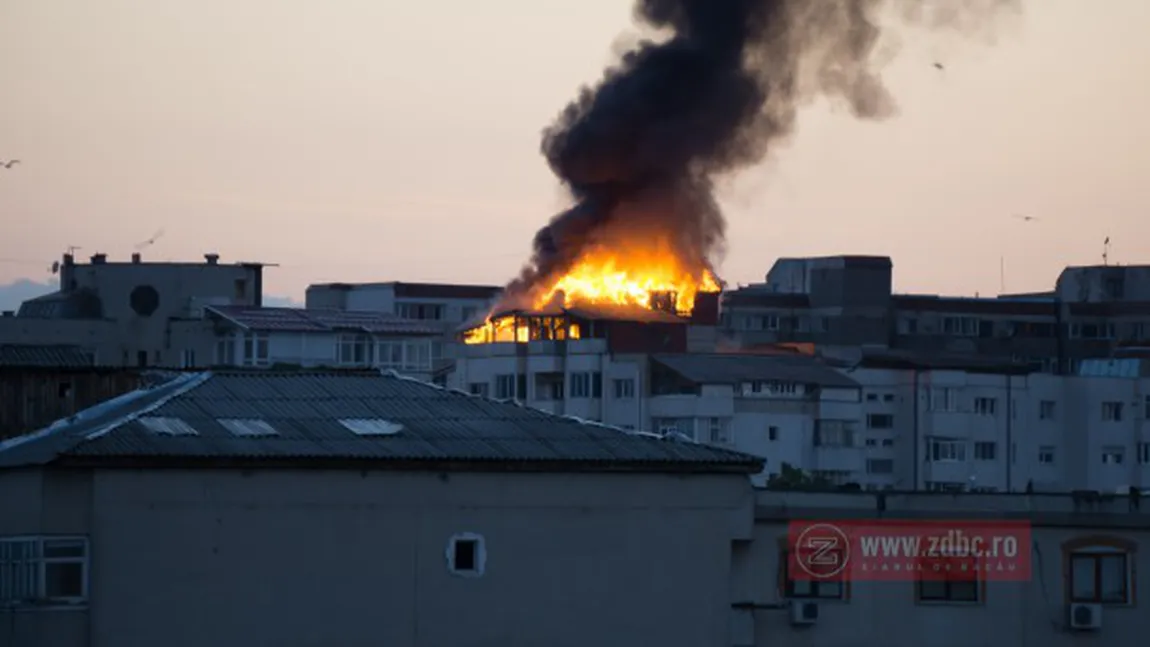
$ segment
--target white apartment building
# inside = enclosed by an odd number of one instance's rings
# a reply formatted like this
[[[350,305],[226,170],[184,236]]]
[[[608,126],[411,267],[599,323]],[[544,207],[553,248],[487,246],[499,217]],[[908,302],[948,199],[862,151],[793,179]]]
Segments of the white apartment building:
[[[757,482],[763,483],[785,463],[838,484],[854,483],[862,489],[995,492],[1150,489],[1150,369],[1136,359],[1084,362],[1081,375],[1061,376],[1029,372],[1026,368],[966,358],[943,359],[893,351],[869,352],[850,364],[807,356],[687,352],[687,343],[673,343],[663,351],[618,347],[619,340],[603,338],[460,345],[448,384],[456,388],[501,399],[518,399],[546,411],[732,447],[767,459]]]
[[[493,299],[501,292],[502,288],[493,286],[397,282],[377,282],[360,284],[338,283],[313,284],[308,286],[305,299],[307,308],[387,313],[404,319],[419,320],[454,328],[485,314]]]
[[[181,367],[188,368],[227,366],[265,368],[281,365],[342,368],[376,368],[390,370],[428,381],[441,351],[439,328],[419,321],[404,320],[383,313],[291,308],[263,308],[239,306],[204,306],[202,319],[179,322],[174,328],[172,345],[182,350]]]

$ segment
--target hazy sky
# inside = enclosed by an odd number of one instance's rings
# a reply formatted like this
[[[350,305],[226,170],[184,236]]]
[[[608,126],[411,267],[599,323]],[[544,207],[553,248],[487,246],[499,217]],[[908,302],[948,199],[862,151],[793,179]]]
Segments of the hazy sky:
[[[0,283],[20,277],[42,278],[68,244],[122,258],[161,228],[166,234],[143,254],[154,259],[191,259],[213,250],[229,260],[258,260],[281,265],[268,271],[268,292],[297,296],[314,281],[422,280],[503,283],[527,256],[531,236],[564,201],[539,152],[539,134],[583,84],[597,79],[631,25],[629,0],[324,0],[0,0],[0,159],[19,158],[24,164],[0,172]],[[1046,289],[1064,265],[1099,263],[1107,235],[1115,263],[1150,262],[1150,47],[1144,36],[1150,15],[1148,0],[1027,0],[1024,17],[1006,24],[994,45],[898,29],[902,52],[887,70],[902,115],[881,124],[861,123],[823,105],[804,112],[797,137],[763,166],[747,170],[724,192],[732,241],[721,272],[728,281],[758,281],[777,256],[851,253],[892,255],[898,290],[996,294],[1003,257],[1007,290]],[[1025,223],[1011,214],[1038,216]]]

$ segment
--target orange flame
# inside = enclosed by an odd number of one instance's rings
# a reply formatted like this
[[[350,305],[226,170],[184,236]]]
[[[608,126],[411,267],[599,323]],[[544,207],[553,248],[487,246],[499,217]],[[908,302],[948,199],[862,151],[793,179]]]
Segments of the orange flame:
[[[599,247],[586,254],[565,274],[540,293],[533,303],[536,308],[542,308],[552,303],[558,294],[562,292],[564,308],[579,304],[604,305],[626,305],[651,307],[652,294],[663,293],[674,299],[674,311],[681,314],[691,313],[698,292],[719,292],[718,282],[710,270],[689,268],[675,255],[661,245],[654,249],[634,249],[621,252]]]
[[[531,307],[538,311],[557,304],[557,298],[562,297],[562,307],[568,308],[580,305],[621,305],[654,308],[652,296],[659,295],[671,302],[664,304],[682,316],[691,313],[698,293],[720,292],[719,280],[710,270],[683,260],[666,241],[657,238],[636,244],[613,241],[611,245],[599,244],[591,246],[565,274],[537,288],[530,299]],[[500,342],[525,342],[530,333],[522,323],[509,316],[486,320],[485,324],[465,332],[462,340],[468,344]],[[553,333],[572,339],[580,338],[577,328]]]

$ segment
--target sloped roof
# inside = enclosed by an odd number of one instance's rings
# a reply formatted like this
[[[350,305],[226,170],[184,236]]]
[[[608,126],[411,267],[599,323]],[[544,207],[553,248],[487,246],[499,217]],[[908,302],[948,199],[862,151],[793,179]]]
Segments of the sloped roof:
[[[441,334],[443,330],[425,322],[403,319],[387,313],[368,311],[349,311],[334,309],[314,309],[279,307],[222,306],[206,306],[207,311],[212,312],[236,325],[249,330],[273,332],[326,332],[349,331],[388,335],[428,335]]]
[[[139,465],[207,460],[252,463],[290,461],[294,468],[340,461],[383,466],[478,465],[515,466],[558,471],[589,468],[655,471],[758,471],[762,459],[705,445],[667,439],[546,413],[514,403],[483,398],[392,374],[319,371],[228,371],[184,374],[153,388],[137,391],[88,410],[34,434],[0,443],[0,468],[74,461],[123,462]],[[364,426],[375,428],[374,436],[356,432]],[[275,435],[251,435],[270,428]]]
[[[816,359],[807,356],[722,353],[708,354],[691,354],[657,355],[653,359],[686,379],[699,384],[733,384],[750,381],[782,381],[841,388],[858,388],[860,384]]]
[[[0,344],[0,366],[5,367],[32,368],[58,368],[65,369],[89,367],[94,367],[94,355],[77,346],[71,345],[4,344]]]

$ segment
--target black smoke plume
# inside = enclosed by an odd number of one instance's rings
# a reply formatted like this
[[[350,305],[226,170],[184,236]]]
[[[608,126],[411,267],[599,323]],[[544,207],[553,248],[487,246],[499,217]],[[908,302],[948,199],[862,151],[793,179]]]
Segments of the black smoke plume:
[[[575,201],[535,235],[533,258],[506,291],[503,306],[510,306],[562,275],[589,246],[658,237],[668,242],[684,262],[703,273],[724,251],[725,222],[714,195],[714,180],[726,173],[753,165],[793,132],[798,108],[817,95],[842,100],[857,118],[882,119],[894,114],[894,104],[872,59],[881,33],[879,19],[897,15],[925,26],[971,29],[1004,8],[1016,8],[1019,0],[638,0],[634,9],[637,20],[666,34],[666,39],[642,41],[593,88],[585,88],[543,134],[542,152]]]

